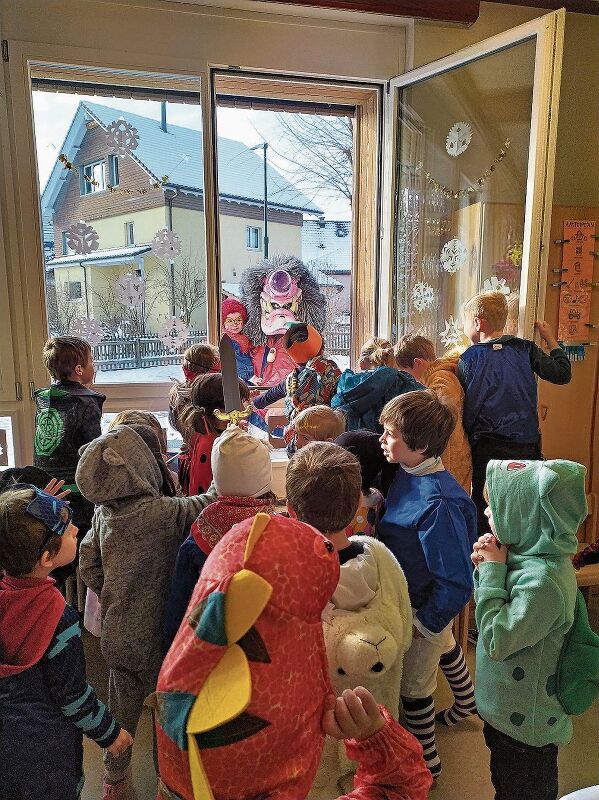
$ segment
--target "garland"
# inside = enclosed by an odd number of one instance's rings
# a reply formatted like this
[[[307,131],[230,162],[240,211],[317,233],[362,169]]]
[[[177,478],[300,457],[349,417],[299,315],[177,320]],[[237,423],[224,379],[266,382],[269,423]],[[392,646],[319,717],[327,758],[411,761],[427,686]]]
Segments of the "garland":
[[[164,175],[159,181],[151,182],[149,188],[140,188],[136,189],[124,187],[120,188],[107,183],[106,188],[109,192],[129,195],[134,194],[144,195],[152,190],[161,189],[168,181],[168,176]],[[73,163],[69,161],[65,154],[61,153],[58,160],[62,163],[64,168],[72,172],[76,175],[81,175],[80,171]],[[83,173],[83,179],[91,185],[96,187],[100,186],[99,182]]]
[[[456,199],[467,196],[470,194],[480,191],[495,169],[498,164],[504,159],[510,146],[511,142],[508,138],[504,143],[499,153],[492,163],[481,175],[476,182],[476,186],[471,185],[462,189],[454,189],[443,184],[438,181],[427,172],[425,172],[425,176],[427,183],[431,185],[439,192],[446,197]],[[419,171],[423,169],[423,162],[418,162],[415,169]]]

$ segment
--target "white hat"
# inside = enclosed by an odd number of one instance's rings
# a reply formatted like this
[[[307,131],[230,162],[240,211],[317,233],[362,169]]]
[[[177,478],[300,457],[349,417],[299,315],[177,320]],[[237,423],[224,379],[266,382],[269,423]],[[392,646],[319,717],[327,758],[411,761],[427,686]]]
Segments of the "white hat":
[[[212,472],[217,494],[223,496],[258,497],[271,490],[272,470],[269,452],[261,441],[235,426],[230,426],[214,441],[211,457]]]

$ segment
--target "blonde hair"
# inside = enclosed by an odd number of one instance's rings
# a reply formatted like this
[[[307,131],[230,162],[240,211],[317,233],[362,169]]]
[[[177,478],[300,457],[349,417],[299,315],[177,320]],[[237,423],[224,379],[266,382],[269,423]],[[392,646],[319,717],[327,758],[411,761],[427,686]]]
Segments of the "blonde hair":
[[[420,358],[428,362],[436,360],[436,355],[433,343],[424,336],[412,334],[406,334],[400,338],[395,348],[395,358],[398,366],[402,367],[413,368],[415,358]]]
[[[520,294],[518,290],[508,295],[507,300],[508,313],[505,328],[505,333],[516,336],[518,334],[519,314],[519,306]]]
[[[217,348],[209,344],[194,344],[184,351],[183,362],[185,367],[192,372],[198,374],[203,374],[216,368],[219,363],[219,352]]]
[[[345,431],[346,424],[344,415],[341,411],[333,409],[325,405],[316,405],[307,408],[300,412],[295,418],[293,422],[293,426],[296,432],[308,437],[313,441],[325,441],[328,439],[334,440]]]
[[[498,291],[488,291],[478,293],[464,304],[463,309],[463,316],[471,320],[478,318],[486,321],[492,332],[495,331],[503,330],[508,316],[508,304],[505,295]]]
[[[362,347],[359,356],[359,362],[364,362],[368,364],[372,367],[385,366],[394,366],[394,358],[393,347],[389,341],[377,337],[373,337],[365,342]]]
[[[152,413],[144,410],[126,410],[120,412],[113,418],[108,427],[108,431],[119,425],[145,425],[154,431],[158,439],[162,455],[167,455],[167,444],[166,431],[163,429],[158,420]]]

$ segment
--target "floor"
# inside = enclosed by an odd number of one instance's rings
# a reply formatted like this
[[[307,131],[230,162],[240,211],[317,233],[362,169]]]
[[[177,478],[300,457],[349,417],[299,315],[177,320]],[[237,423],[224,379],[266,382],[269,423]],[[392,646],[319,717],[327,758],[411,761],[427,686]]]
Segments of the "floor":
[[[489,776],[488,755],[482,735],[482,723],[478,719],[466,721],[452,730],[437,727],[437,742],[443,765],[443,772],[430,796],[430,800],[493,800],[494,795]],[[560,797],[578,788],[599,784],[599,701],[583,715],[574,718],[574,736],[570,744],[561,748],[559,757]],[[155,800],[156,780],[152,758],[150,713],[145,710],[134,745],[133,765],[136,800]],[[81,800],[97,800],[101,797],[102,771],[101,750],[86,738],[84,760],[86,780]],[[97,639],[86,633],[84,638],[90,681],[102,698],[106,700],[107,675]],[[441,676],[435,700],[438,708],[449,706],[449,688]],[[599,630],[599,594],[595,590],[590,603],[590,617],[595,630]],[[468,655],[469,667],[474,670],[474,648],[470,644]]]

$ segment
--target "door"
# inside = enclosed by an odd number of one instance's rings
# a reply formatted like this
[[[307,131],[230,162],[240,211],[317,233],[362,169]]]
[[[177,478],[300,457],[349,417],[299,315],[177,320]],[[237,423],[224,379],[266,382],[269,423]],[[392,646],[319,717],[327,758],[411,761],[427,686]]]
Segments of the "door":
[[[438,353],[464,344],[461,317],[461,304],[480,290],[497,289],[507,296],[509,312],[507,331],[532,338],[536,316],[543,313],[549,235],[563,33],[565,13],[559,10],[391,80],[386,111],[386,144],[384,232],[382,274],[381,332],[396,337],[408,332],[417,332],[432,340]]]

